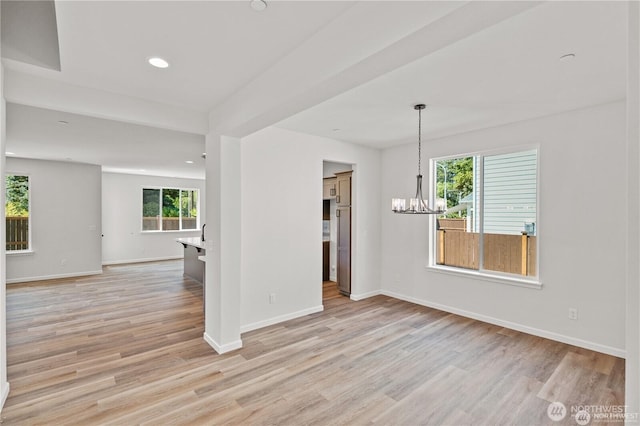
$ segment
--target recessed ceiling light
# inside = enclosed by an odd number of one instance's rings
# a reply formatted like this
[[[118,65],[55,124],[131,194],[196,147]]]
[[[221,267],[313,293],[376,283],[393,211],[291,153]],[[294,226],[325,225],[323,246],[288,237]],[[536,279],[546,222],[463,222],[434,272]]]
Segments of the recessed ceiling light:
[[[339,128],[333,128],[332,131],[334,132],[338,132],[342,130]]]
[[[68,125],[69,123],[68,121],[62,120],[58,120],[58,123],[64,125]]]
[[[186,160],[185,163],[190,164],[194,164],[194,161],[190,160]]]
[[[573,53],[567,53],[569,54],[562,55],[559,59],[564,62],[565,61],[570,61],[574,59],[575,59],[576,55]]]
[[[164,59],[159,57],[152,57],[148,59],[148,63],[154,67],[163,69],[169,67],[169,63]]]
[[[251,0],[250,3],[251,8],[256,11],[262,11],[266,9],[267,8],[267,4],[266,1],[262,0]]]

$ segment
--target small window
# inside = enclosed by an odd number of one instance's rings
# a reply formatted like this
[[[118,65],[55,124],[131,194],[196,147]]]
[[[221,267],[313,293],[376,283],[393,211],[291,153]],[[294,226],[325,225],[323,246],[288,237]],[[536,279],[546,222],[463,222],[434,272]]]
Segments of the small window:
[[[160,209],[160,197],[161,189],[143,189],[143,231],[152,231],[161,230]]]
[[[198,194],[197,190],[181,190],[180,194],[181,218],[181,229],[188,230],[198,229]]]
[[[194,230],[199,228],[198,217],[199,206],[198,193],[198,189],[160,188],[143,188],[142,214],[143,212],[142,225],[142,231],[171,231]]]
[[[436,197],[446,199],[447,214],[437,217],[434,264],[495,273],[537,278],[537,255],[538,251],[537,228],[537,149],[497,154],[486,154],[434,160]]]
[[[29,177],[22,175],[6,175],[6,202],[5,206],[6,224],[6,248],[7,252],[26,251],[30,250],[30,198]]]

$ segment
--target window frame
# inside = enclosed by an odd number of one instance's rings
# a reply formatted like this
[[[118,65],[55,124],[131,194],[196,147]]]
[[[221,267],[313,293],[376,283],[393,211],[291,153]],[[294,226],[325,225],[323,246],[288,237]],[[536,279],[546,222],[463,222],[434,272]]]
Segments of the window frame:
[[[426,268],[432,271],[445,274],[466,277],[471,277],[479,280],[536,289],[542,289],[542,283],[540,265],[540,228],[540,191],[540,145],[520,145],[511,147],[446,155],[429,158],[429,199],[432,206],[435,201],[437,186],[437,161],[471,157],[478,158],[478,175],[475,179],[479,184],[479,188],[474,187],[474,191],[478,191],[478,204],[476,208],[478,217],[479,231],[478,270],[452,266],[437,264],[437,219],[439,215],[432,215],[429,225],[429,255]],[[536,230],[536,276],[525,276],[503,272],[484,269],[484,224],[485,220],[484,205],[484,157],[509,154],[514,154],[536,150],[536,212],[535,216]]]
[[[142,186],[140,190],[140,207],[144,208],[144,190],[159,190],[160,194],[159,199],[160,225],[162,228],[163,218],[162,212],[163,190],[178,190],[180,194],[177,196],[181,199],[183,191],[192,191],[196,192],[197,202],[197,208],[196,227],[192,229],[182,229],[183,224],[182,207],[178,208],[179,214],[178,218],[179,228],[181,229],[173,230],[163,230],[165,229],[147,230],[144,229],[144,215],[141,214],[140,219],[141,233],[147,234],[148,233],[172,233],[192,232],[200,230],[201,207],[200,202],[200,189],[198,188],[175,187],[165,186]]]
[[[5,212],[7,203],[6,196],[6,178],[9,176],[23,176],[28,178],[28,214],[29,212],[28,221],[28,248],[20,250],[6,250],[6,239],[7,235],[6,226],[6,213],[5,216],[5,242],[4,240],[5,248],[5,253],[8,255],[18,255],[29,254],[34,253],[32,236],[33,232],[32,221],[33,214],[32,207],[32,177],[29,173],[8,171],[4,173],[5,177]]]

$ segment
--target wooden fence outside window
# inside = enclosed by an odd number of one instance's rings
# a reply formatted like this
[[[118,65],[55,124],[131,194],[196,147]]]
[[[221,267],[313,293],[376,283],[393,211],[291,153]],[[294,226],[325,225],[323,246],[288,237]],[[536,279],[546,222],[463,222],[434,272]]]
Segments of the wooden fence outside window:
[[[529,276],[537,276],[536,265],[537,241],[536,237],[524,233],[520,235],[494,234],[484,234],[483,267],[486,270]],[[479,270],[480,246],[479,233],[466,232],[464,225],[460,225],[461,220],[455,219],[447,219],[447,221],[458,221],[458,223],[440,222],[443,219],[439,219],[440,229],[437,231],[436,254],[436,264]]]
[[[6,219],[6,251],[29,250],[29,217],[22,217],[8,216]]]
[[[180,230],[180,217],[167,217],[163,218],[157,217],[143,217],[143,231],[160,230],[167,231]],[[187,218],[183,217],[182,220],[183,230],[195,230],[197,226],[197,218]],[[160,228],[160,221],[162,221],[162,228]]]

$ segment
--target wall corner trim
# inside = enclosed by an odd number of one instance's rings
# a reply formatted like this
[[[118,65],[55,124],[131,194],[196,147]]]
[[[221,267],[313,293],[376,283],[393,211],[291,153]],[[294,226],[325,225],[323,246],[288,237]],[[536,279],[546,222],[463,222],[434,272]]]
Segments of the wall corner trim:
[[[149,258],[141,258],[131,259],[115,260],[103,261],[102,264],[104,266],[117,265],[137,263],[143,263],[161,261],[183,259],[185,255],[178,255],[176,256],[169,256]]]
[[[9,382],[5,382],[1,387],[2,388],[2,392],[0,396],[0,412],[1,412],[8,397],[10,390],[10,386]]]
[[[218,343],[205,332],[203,336],[206,343],[207,342],[218,354],[223,354],[234,350],[242,348],[243,344],[241,339],[222,345]]]
[[[7,279],[5,283],[9,284],[27,282],[49,280],[53,279],[66,278],[80,277],[96,275],[100,275],[104,272],[101,270],[96,270],[94,271],[85,271],[70,273],[30,277],[26,277]]]
[[[626,358],[626,351],[621,348],[617,348],[573,337],[512,322],[456,308],[449,306],[420,299],[385,290],[382,290],[381,294],[401,300],[462,316],[484,322],[500,326],[517,331],[587,349],[618,357],[622,358]]]
[[[274,317],[261,321],[249,324],[244,325],[240,327],[240,332],[242,333],[254,330],[296,318],[323,311],[324,309],[323,305],[319,305],[314,307],[313,307],[290,313]]]
[[[373,291],[357,294],[352,293],[349,298],[354,301],[359,301],[368,298],[383,294],[381,290],[375,290]]]

